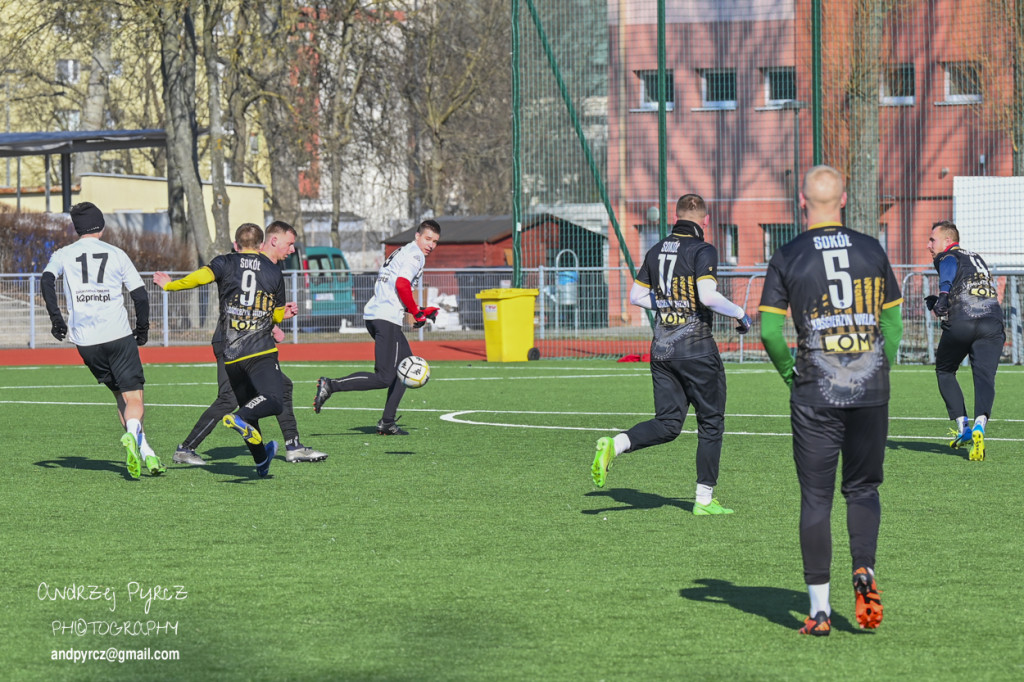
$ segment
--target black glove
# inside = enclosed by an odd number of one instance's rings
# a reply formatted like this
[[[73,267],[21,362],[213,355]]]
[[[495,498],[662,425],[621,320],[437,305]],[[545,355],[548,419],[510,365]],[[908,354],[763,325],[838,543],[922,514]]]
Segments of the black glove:
[[[741,335],[745,335],[750,329],[752,325],[752,321],[749,315],[745,315],[737,321],[736,331]]]
[[[936,302],[938,298],[936,295],[930,295],[925,297],[925,303],[927,310],[932,311]]]
[[[439,307],[429,307],[420,309],[414,316],[415,322],[413,327],[418,329],[425,325],[427,320],[436,321],[436,317],[439,311]]]
[[[67,334],[68,328],[64,320],[59,316],[52,319],[52,323],[51,334],[59,341],[63,341]]]
[[[941,292],[938,296],[932,308],[934,314],[940,317],[945,317],[949,312],[950,307],[949,300],[949,296],[947,292]]]
[[[148,341],[148,336],[149,328],[147,327],[143,328],[139,327],[134,330],[133,334],[135,339],[138,346],[144,346]]]

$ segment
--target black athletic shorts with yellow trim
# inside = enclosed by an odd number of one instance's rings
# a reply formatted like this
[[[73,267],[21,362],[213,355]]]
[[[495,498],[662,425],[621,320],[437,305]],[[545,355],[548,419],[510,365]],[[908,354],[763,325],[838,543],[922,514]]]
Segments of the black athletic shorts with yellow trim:
[[[95,345],[77,346],[78,353],[99,383],[105,384],[112,392],[123,392],[143,389],[145,380],[137,342],[132,335],[120,339]]]

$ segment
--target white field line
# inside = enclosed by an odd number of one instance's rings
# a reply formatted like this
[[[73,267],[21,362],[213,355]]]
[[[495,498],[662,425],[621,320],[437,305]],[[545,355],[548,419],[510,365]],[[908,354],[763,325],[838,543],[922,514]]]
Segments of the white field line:
[[[570,413],[552,412],[501,411],[493,410],[464,410],[442,414],[440,419],[447,422],[478,426],[489,426],[511,428],[523,428],[557,430],[602,431],[621,432],[626,430],[630,427],[603,428],[568,426],[534,425],[471,420],[462,418],[464,415],[475,414],[558,414],[581,415],[624,416],[637,413],[596,413],[574,412]],[[725,436],[773,436],[790,437],[792,432],[758,432],[736,431],[726,428]],[[890,434],[888,438],[935,440],[948,442],[949,436],[938,437],[930,436],[911,436]],[[986,441],[1024,442],[1024,439],[1000,438],[986,437]],[[726,417],[762,417],[767,416],[788,418],[790,415],[731,415],[727,414]],[[684,430],[680,433],[687,434],[697,434],[696,430]]]
[[[587,412],[577,411],[565,412],[513,410],[486,410],[478,409],[454,411],[434,408],[403,408],[402,412],[439,414],[441,420],[465,425],[532,429],[622,432],[630,427],[594,427],[523,424],[465,419],[464,415],[546,415],[612,417],[645,417],[651,414],[635,412]],[[112,403],[102,402],[41,401],[25,400],[0,400],[1,404],[109,407]],[[736,436],[769,436],[790,437],[791,432],[755,432],[727,430],[725,435]],[[325,411],[378,412],[380,407],[331,407],[325,406],[321,409]],[[146,407],[183,408],[207,408],[207,404],[148,403]],[[726,414],[726,418],[789,418],[790,415]],[[901,438],[946,441],[948,437],[896,435],[890,434],[890,438]],[[987,437],[986,441],[1024,442],[1024,439]],[[891,421],[927,420],[924,418],[892,418]],[[682,430],[686,434],[696,434],[697,430]],[[300,409],[308,410],[313,408],[305,406],[296,406]],[[931,419],[931,421],[949,421],[942,419]],[[1023,420],[999,420],[1018,422]]]

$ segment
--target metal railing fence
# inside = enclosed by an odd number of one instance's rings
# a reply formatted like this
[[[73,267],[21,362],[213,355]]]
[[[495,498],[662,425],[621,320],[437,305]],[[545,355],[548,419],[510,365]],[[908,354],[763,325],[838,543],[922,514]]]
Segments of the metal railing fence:
[[[523,288],[538,289],[534,320],[534,343],[543,357],[616,357],[649,352],[651,333],[646,312],[621,303],[628,293],[608,284],[628,277],[628,269],[541,267],[523,270]],[[287,292],[299,306],[299,315],[283,323],[287,344],[363,342],[368,341],[361,310],[372,295],[376,274],[345,271],[321,271],[308,277],[301,272],[285,272]],[[476,297],[478,291],[511,286],[512,268],[468,268],[460,269],[425,269],[416,293],[420,304],[440,307],[437,320],[420,329],[406,328],[410,340],[466,341],[484,339],[482,304]],[[142,273],[150,296],[150,345],[175,346],[209,344],[219,312],[215,286],[166,293],[152,283],[151,273]],[[50,323],[40,291],[40,274],[0,274],[0,299],[8,312],[0,334],[0,348],[49,348],[65,346],[50,336]],[[937,320],[925,308],[924,297],[937,290],[937,275],[918,266],[897,266],[904,299],[902,310],[904,331],[899,353],[899,363],[931,364],[941,332]],[[745,337],[735,332],[735,321],[716,314],[713,331],[726,361],[761,362],[768,360],[760,343],[757,310],[764,279],[764,271],[719,271],[719,291],[749,312],[756,323]],[[1000,271],[995,277],[1006,325],[1007,340],[1002,361],[1013,365],[1024,362],[1021,310],[1024,271]],[[794,345],[796,336],[790,319],[786,321],[786,339]],[[58,300],[65,311],[63,286],[58,282]],[[134,321],[134,311],[124,295],[130,318]]]

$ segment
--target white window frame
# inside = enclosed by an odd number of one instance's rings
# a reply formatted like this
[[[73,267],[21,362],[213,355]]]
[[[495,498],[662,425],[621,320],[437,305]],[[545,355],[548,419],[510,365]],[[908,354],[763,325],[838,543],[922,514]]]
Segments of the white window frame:
[[[229,36],[234,36],[236,32],[236,22],[233,12],[227,10],[220,18],[217,22],[213,30],[213,35],[219,37]]]
[[[739,233],[737,224],[731,223],[721,223],[716,226],[716,239],[721,239],[721,244],[716,244],[718,247],[719,262],[724,264],[737,265],[739,248],[738,239]],[[736,252],[735,256],[732,251]]]
[[[770,108],[780,108],[785,104],[789,102],[796,101],[796,72],[795,67],[787,66],[774,66],[762,68],[764,79],[764,95],[765,107]],[[771,99],[771,84],[772,78],[787,71],[791,76],[793,80],[794,90],[794,97],[781,99]]]
[[[641,223],[633,224],[638,233],[639,252],[642,258],[661,238],[660,233],[660,222],[656,220],[652,222],[648,219],[647,221]],[[669,226],[669,232],[671,232],[671,223]]]
[[[58,59],[56,62],[56,69],[57,81],[60,83],[74,85],[79,82],[81,73],[81,66],[79,60],[73,59]]]
[[[81,111],[77,109],[61,109],[56,112],[58,119],[67,126],[67,131],[73,131],[80,130],[81,126]]]
[[[778,244],[776,248],[780,248],[799,233],[799,227],[794,227],[794,223],[761,223],[761,227],[763,231],[764,240],[763,245],[764,249],[763,254],[765,263],[769,262],[774,253],[771,247],[773,232],[778,229],[787,231],[791,233],[790,239]]]
[[[737,75],[735,68],[710,68],[699,70],[701,86],[701,108],[712,110],[736,110],[738,101],[736,99],[730,100],[708,100],[708,75],[731,74],[734,80],[734,89],[738,97],[738,82],[736,81]]]
[[[657,70],[638,70],[633,73],[639,78],[641,87],[640,96],[639,111],[657,111],[659,107],[659,101],[650,97],[647,86],[648,78],[657,78]],[[666,69],[665,74],[667,89],[671,99],[667,99],[665,103],[666,111],[673,111],[675,102],[674,69]]]
[[[944,73],[944,98],[943,102],[949,104],[971,104],[983,102],[983,96],[980,91],[981,87],[981,68],[979,62],[969,61],[956,61],[943,63]],[[979,93],[957,94],[950,93],[952,79],[951,70],[965,67],[973,67],[976,76],[978,80]]]
[[[916,68],[913,62],[896,64],[895,67],[887,69],[881,76],[879,87],[879,100],[881,105],[886,106],[913,106],[916,102]],[[914,94],[909,96],[896,96],[889,94],[891,90],[891,76],[893,71],[909,68],[911,70],[913,78],[913,90]]]

